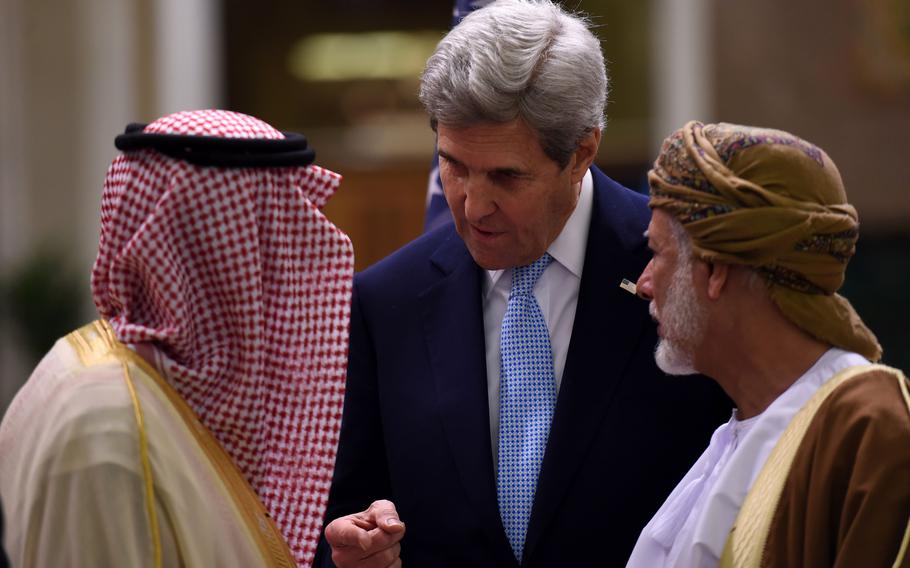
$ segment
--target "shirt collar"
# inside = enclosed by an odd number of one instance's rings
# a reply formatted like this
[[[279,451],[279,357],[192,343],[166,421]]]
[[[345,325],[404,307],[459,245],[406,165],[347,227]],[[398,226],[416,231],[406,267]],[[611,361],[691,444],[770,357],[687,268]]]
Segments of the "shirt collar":
[[[577,278],[581,277],[593,205],[593,178],[590,168],[585,174],[582,181],[578,201],[575,208],[565,224],[561,232],[547,250],[554,260],[563,266]],[[486,270],[485,287],[485,296],[491,292],[504,273],[506,269]]]

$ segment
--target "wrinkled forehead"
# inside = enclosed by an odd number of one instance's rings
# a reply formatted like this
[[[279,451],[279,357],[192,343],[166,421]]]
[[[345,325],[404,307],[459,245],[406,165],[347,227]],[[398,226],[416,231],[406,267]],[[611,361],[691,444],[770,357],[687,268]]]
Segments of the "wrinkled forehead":
[[[648,241],[649,246],[655,249],[660,249],[672,247],[676,244],[678,234],[674,230],[673,224],[674,220],[673,213],[663,208],[653,208],[652,214],[649,224],[644,234],[645,237]]]

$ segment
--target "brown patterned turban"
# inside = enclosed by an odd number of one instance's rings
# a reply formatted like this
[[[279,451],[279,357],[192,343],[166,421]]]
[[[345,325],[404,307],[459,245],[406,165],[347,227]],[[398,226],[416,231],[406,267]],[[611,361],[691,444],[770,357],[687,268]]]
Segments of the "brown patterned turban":
[[[787,132],[722,123],[706,125],[694,120],[667,137],[652,170],[648,174],[651,194],[649,206],[666,210],[677,218],[691,237],[694,254],[705,261],[751,266],[766,279],[771,298],[791,322],[823,342],[878,360],[881,356],[881,346],[846,299],[836,293],[843,283],[846,266],[855,249],[858,232],[857,212],[847,201],[839,171],[823,150]]]

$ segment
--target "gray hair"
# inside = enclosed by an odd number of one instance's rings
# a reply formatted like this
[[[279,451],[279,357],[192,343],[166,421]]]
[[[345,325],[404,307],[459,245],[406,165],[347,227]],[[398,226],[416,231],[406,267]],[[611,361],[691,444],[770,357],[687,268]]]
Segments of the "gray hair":
[[[684,261],[690,261],[693,256],[693,250],[690,236],[681,222],[673,215],[668,216],[669,223],[677,248],[677,252],[679,260]]]
[[[538,134],[544,152],[561,167],[565,166],[583,138],[594,129],[604,127],[608,79],[599,41],[590,30],[584,16],[570,14],[549,0],[499,0],[470,14],[441,40],[422,73],[419,98],[430,116],[434,131],[438,123],[457,128],[482,123],[505,123],[520,117]]]

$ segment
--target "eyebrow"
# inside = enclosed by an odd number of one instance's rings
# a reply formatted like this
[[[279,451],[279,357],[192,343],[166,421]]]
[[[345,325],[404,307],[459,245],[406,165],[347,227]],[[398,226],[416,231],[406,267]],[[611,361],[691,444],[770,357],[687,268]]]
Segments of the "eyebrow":
[[[520,169],[511,167],[503,167],[501,168],[495,168],[489,171],[489,174],[510,176],[515,177],[527,177],[531,174]],[[448,153],[444,150],[438,149],[437,152],[439,157],[456,165],[464,165],[461,161]]]
[[[458,164],[460,164],[460,162],[452,156],[443,150],[439,149],[438,148],[437,152],[440,157],[448,161]]]
[[[518,169],[505,167],[507,168],[497,168],[493,169],[490,173],[499,175],[503,175],[513,177],[526,177],[530,175],[528,173]]]

